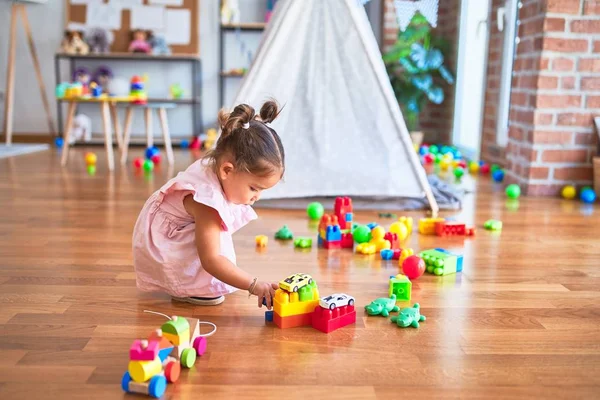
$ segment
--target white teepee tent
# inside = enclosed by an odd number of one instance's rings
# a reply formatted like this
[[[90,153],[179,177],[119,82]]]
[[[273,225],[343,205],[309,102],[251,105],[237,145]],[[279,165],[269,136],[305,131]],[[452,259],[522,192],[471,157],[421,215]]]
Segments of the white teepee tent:
[[[281,136],[286,152],[286,171],[284,181],[263,194],[264,199],[335,196],[339,195],[404,198],[426,198],[435,214],[438,208],[425,174],[414,151],[404,120],[390,84],[383,61],[364,9],[357,0],[279,0],[252,65],[232,105],[246,103],[258,107],[268,98],[273,97],[285,108],[272,126]]]

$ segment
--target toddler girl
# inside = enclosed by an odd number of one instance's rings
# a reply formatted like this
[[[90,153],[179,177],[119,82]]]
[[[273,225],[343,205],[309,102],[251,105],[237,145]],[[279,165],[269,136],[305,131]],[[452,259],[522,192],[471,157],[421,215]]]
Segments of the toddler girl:
[[[267,125],[278,116],[278,108],[276,102],[268,101],[261,107],[259,119],[255,115],[254,109],[246,104],[239,105],[230,113],[221,110],[218,117],[222,132],[214,150],[169,181],[147,200],[137,220],[133,235],[133,256],[138,288],[145,291],[163,291],[171,295],[173,299],[200,305],[215,305],[224,302],[224,295],[239,289],[247,290],[258,297],[259,308],[264,298],[269,309],[278,284],[259,280],[237,266],[232,238],[232,234],[257,217],[251,206],[258,199],[262,191],[272,187],[280,181],[284,172],[284,150],[279,135]]]

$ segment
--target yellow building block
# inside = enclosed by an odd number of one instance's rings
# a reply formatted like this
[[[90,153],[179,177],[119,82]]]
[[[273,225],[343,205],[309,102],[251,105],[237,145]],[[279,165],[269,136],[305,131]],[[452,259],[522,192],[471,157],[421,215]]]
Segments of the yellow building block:
[[[163,332],[163,336],[173,344],[173,345],[178,346],[184,344],[184,345],[188,345],[190,341],[190,335],[189,328],[178,335],[176,335],[169,333]]]
[[[319,293],[317,288],[312,289],[312,300],[300,301],[299,292],[291,292],[291,293],[281,289],[277,289],[275,293],[275,297],[273,300],[273,310],[281,317],[291,316],[313,312],[315,308],[319,305]]]
[[[376,245],[372,243],[361,243],[356,246],[356,252],[362,254],[374,254],[376,251]]]
[[[402,267],[404,260],[410,256],[414,255],[414,250],[411,248],[405,248],[401,250],[401,251],[399,259],[399,266]]]
[[[151,361],[130,361],[128,367],[128,371],[132,379],[136,382],[142,383],[147,381],[154,376],[162,372],[162,365],[158,357]]]
[[[443,218],[424,218],[420,219],[418,224],[419,232],[420,234],[429,235],[435,235],[435,223],[439,222],[443,222],[446,220]]]

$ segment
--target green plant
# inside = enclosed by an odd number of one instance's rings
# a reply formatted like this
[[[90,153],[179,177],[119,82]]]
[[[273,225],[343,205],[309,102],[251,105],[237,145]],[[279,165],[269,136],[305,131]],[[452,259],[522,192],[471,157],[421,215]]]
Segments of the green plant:
[[[444,82],[451,85],[455,82],[452,74],[444,64],[444,53],[449,50],[449,43],[444,39],[433,34],[429,23],[420,13],[416,13],[405,31],[399,33],[396,43],[383,57],[396,98],[401,106],[409,131],[418,129],[419,115],[428,100],[436,104],[441,104],[444,100],[444,91],[441,85]]]

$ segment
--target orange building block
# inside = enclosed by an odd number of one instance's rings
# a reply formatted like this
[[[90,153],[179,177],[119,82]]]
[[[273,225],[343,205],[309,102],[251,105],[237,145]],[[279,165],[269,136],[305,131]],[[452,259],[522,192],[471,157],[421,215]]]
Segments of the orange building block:
[[[284,329],[297,327],[304,326],[312,326],[312,318],[313,312],[311,312],[304,314],[293,315],[285,317],[281,317],[276,313],[273,314],[273,321],[279,328]]]

